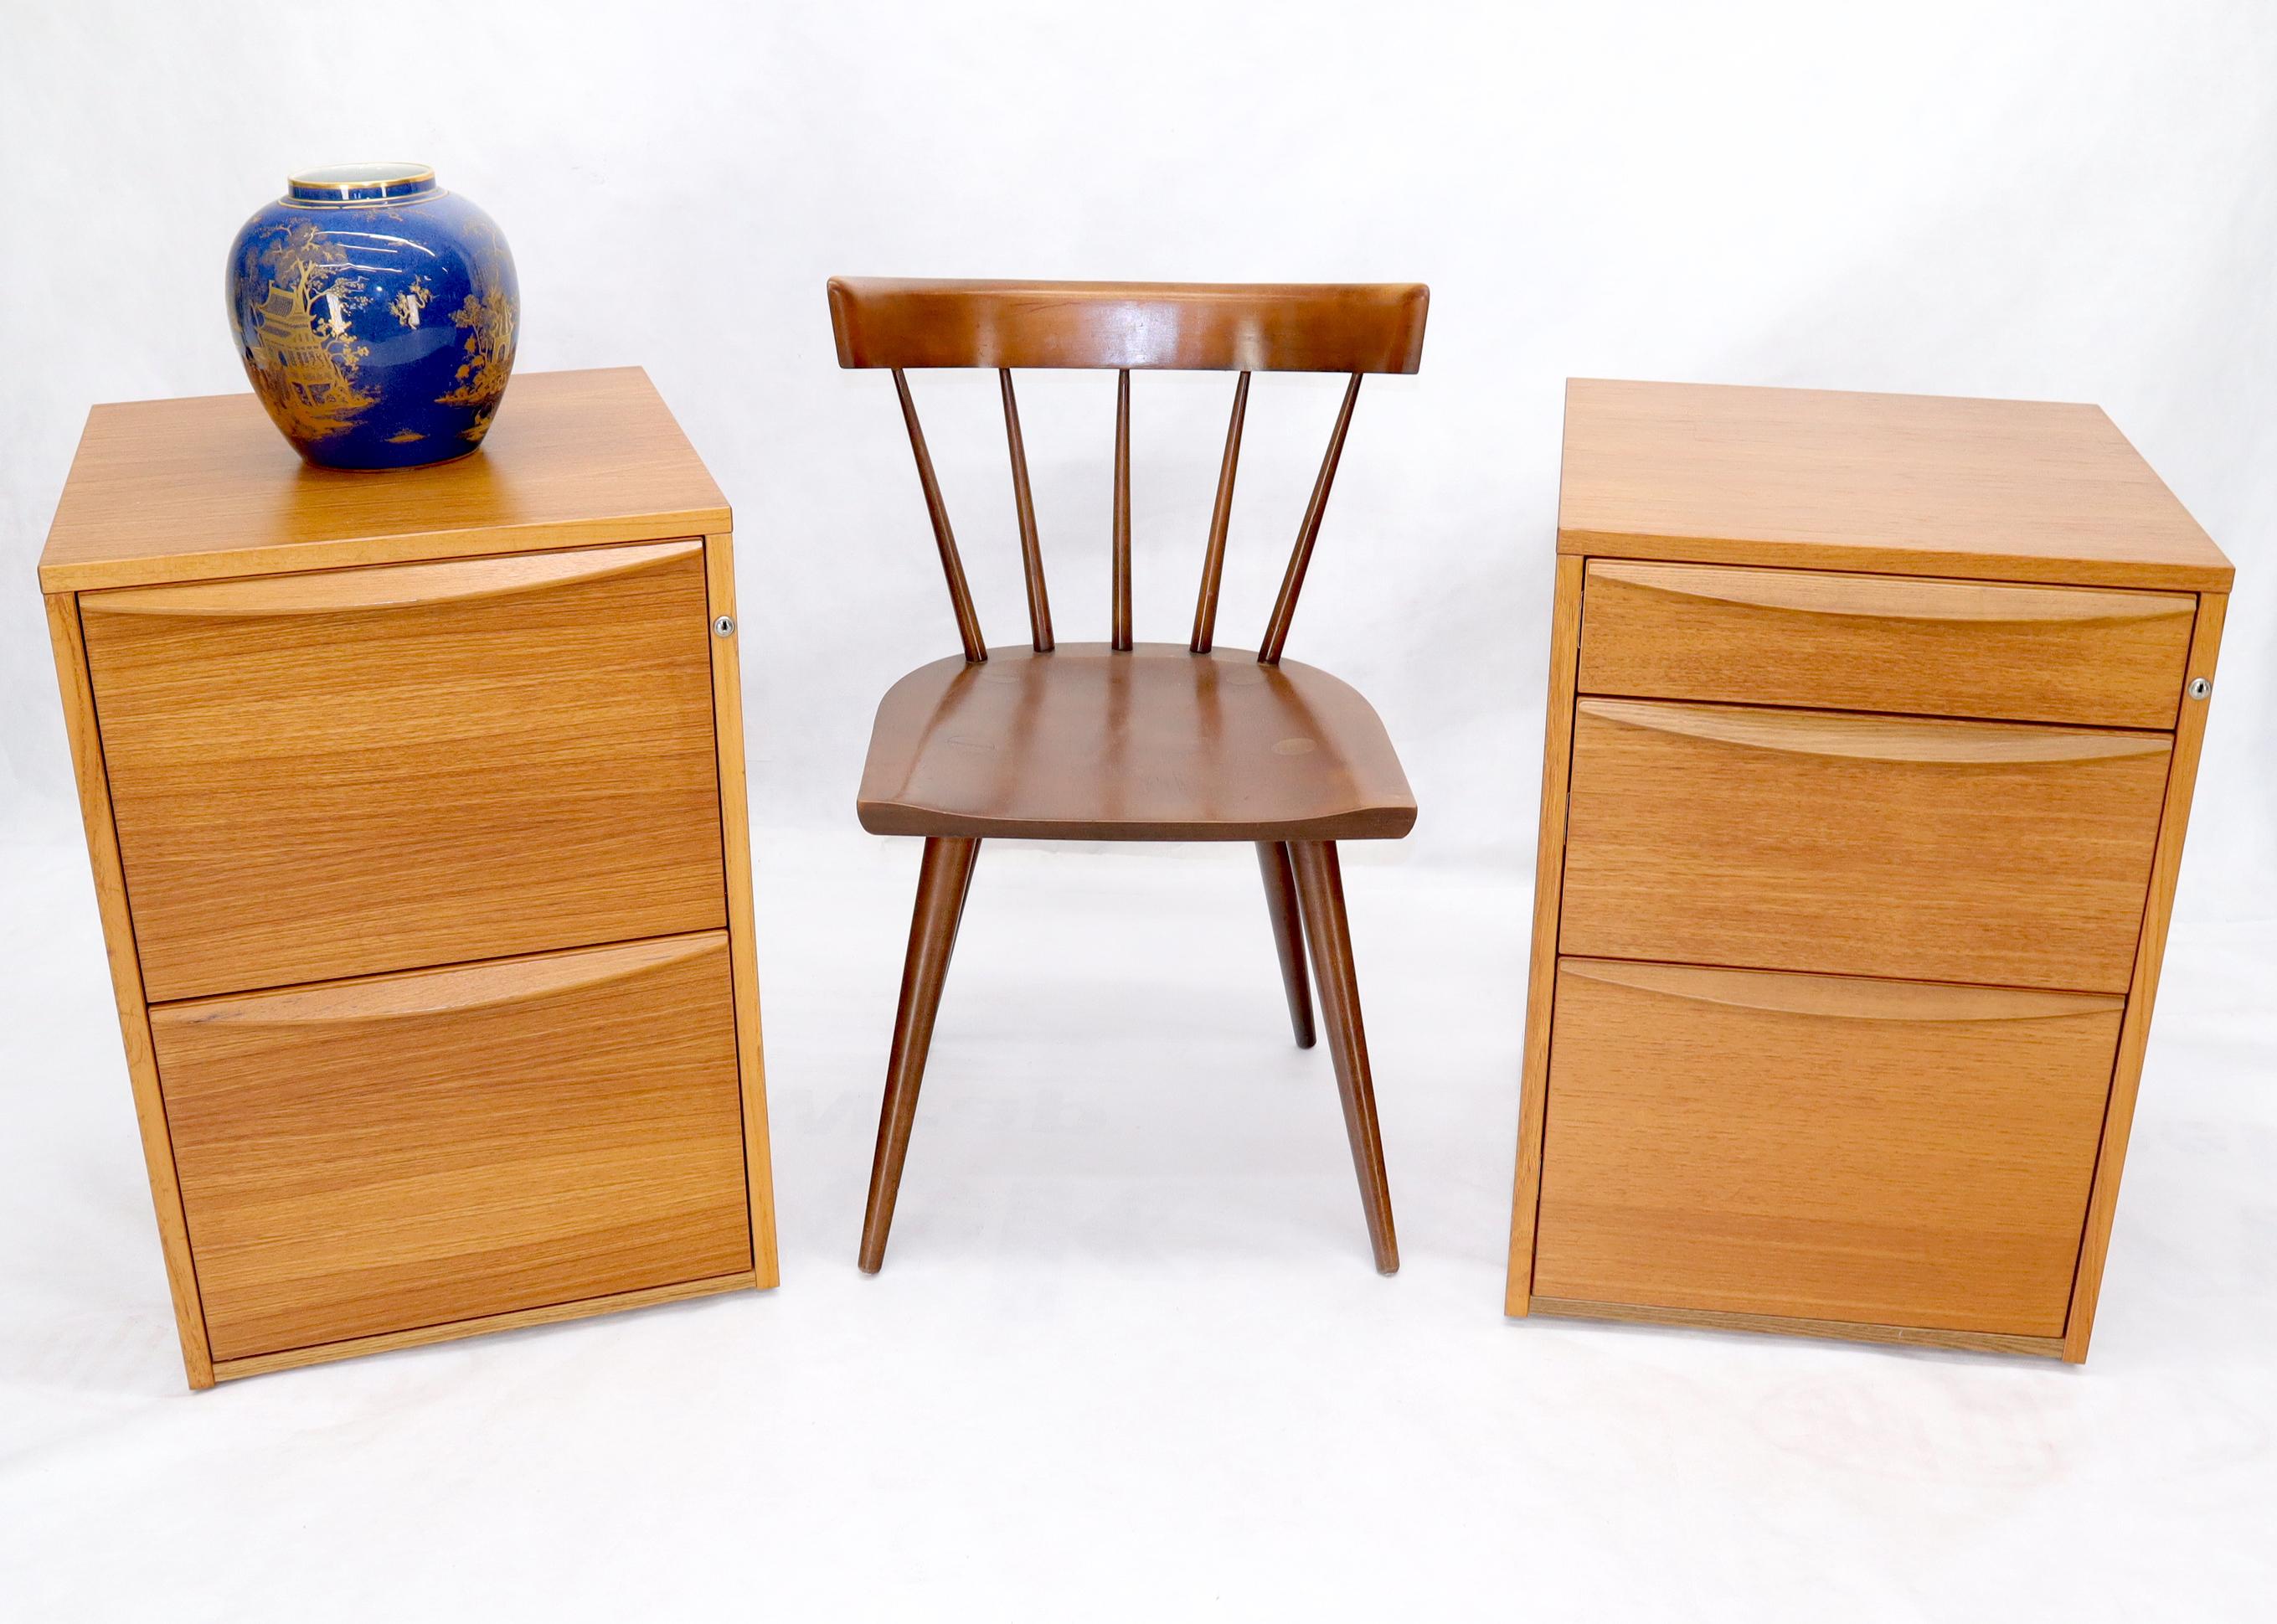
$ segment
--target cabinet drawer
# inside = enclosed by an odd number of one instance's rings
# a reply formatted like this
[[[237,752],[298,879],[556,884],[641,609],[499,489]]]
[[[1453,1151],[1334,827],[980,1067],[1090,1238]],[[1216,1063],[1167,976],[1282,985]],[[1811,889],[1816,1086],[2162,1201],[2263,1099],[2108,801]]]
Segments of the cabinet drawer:
[[[752,1268],[728,950],[725,935],[712,934],[175,1005],[152,1012],[154,1045],[193,1256],[214,1358],[231,1359],[733,1273]]]
[[[2129,984],[2172,745],[2165,735],[1590,698],[1576,702],[1559,950],[1575,955],[2113,992]]]
[[[2197,602],[2194,596],[1593,559],[1587,572],[1577,685],[1582,693],[2165,728],[2174,726]]]
[[[1557,965],[1534,1290],[1546,1298],[2046,1337],[2062,1335],[2124,1001],[2115,997],[1567,959]]]
[[[714,927],[726,917],[702,544],[690,541],[88,593],[80,600],[88,662],[145,987],[158,1001]]]

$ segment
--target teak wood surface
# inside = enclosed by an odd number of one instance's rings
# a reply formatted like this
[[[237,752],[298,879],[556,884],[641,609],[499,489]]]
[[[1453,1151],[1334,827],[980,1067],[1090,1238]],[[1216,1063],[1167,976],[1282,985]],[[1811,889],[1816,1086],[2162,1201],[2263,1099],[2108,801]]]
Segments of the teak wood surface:
[[[2231,564],[2098,407],[2087,405],[1574,378],[1568,383],[1558,525],[1561,553],[1626,560],[1649,559],[2064,584],[2227,591]]]
[[[2091,1334],[2206,716],[2231,566],[2095,408],[1576,380],[1569,384],[1533,949],[1506,1310],[2084,1359]],[[1921,1107],[1914,1076],[1956,1067],[1971,1109],[1892,1125]],[[1912,1013],[1835,1007],[1870,987]],[[1713,1141],[1732,1163],[1721,1179],[1697,1147]],[[1900,1185],[1946,1191],[1910,1211]],[[1736,1132],[1716,1112],[1754,1113],[1755,1132]],[[1704,1237],[1668,1215],[1715,1214]],[[2006,1013],[1964,1021],[1959,999]]]
[[[160,1071],[214,1355],[227,1360],[750,1269],[752,1266],[728,942],[720,932],[167,1006],[152,1017]]]
[[[2196,605],[2193,596],[1595,559],[1588,566],[1589,594],[1578,680],[1580,693],[2152,728],[2174,727]]]
[[[523,376],[480,455],[411,474],[337,475],[301,468],[248,396],[96,408],[42,565],[46,606],[137,1116],[189,1384],[777,1281],[747,834],[732,554],[726,506],[641,373]],[[595,1008],[628,1003],[561,1064],[591,1068],[593,1109],[523,1118],[578,1141],[533,1166],[513,1125],[539,1098],[513,1064],[549,1041],[448,1044],[455,1061],[369,1109],[400,1128],[394,1153],[365,1159],[375,1136],[263,1132],[388,1072],[395,1028],[486,1030],[520,1017],[574,1034],[584,992],[529,990],[549,971],[660,957],[659,966],[590,995]],[[229,1235],[227,1214],[251,1201],[278,1220],[258,1257],[217,1239],[217,1298],[208,1300],[177,1165],[176,1127],[187,1127],[202,1240]],[[265,1036],[179,1035],[203,1012],[242,1006],[316,1014]],[[362,1275],[349,1253],[390,1230],[434,1241],[421,1262]],[[402,1216],[360,1238],[302,1221],[331,1196]],[[331,1018],[388,988],[469,991],[386,1019]],[[473,1187],[476,1212],[453,1254],[430,1203]],[[294,1078],[272,1056],[298,1042],[330,1057]],[[489,1176],[449,1162],[483,1140],[491,1109]],[[156,865],[121,861],[122,820]],[[115,809],[110,751],[122,758],[129,805]],[[684,1221],[665,1208],[695,1193],[705,1216]],[[278,852],[297,842],[325,850],[313,866]],[[240,875],[226,899],[198,868]],[[599,1171],[584,1198],[546,1193]],[[434,908],[423,920],[405,900],[425,886]],[[560,860],[563,837],[588,842],[575,863]],[[236,942],[181,949],[200,930]],[[154,1022],[178,1064],[162,1069]]]
[[[990,837],[1254,842],[1295,1039],[1308,1045],[1314,1031],[1302,957],[1308,944],[1376,1264],[1392,1272],[1397,1255],[1336,841],[1407,834],[1416,806],[1381,721],[1361,696],[1327,673],[1283,659],[1366,373],[1417,370],[1428,300],[1422,286],[922,281],[834,278],[826,287],[842,366],[890,369],[962,653],[912,671],[881,702],[857,804],[864,828],[925,840],[859,1254],[864,1270],[881,1267],[943,984],[981,840]],[[1189,644],[1139,644],[1133,635],[1131,493],[1133,370],[1157,367],[1238,371]],[[1107,643],[1061,644],[1055,628],[1012,371],[1034,366],[1114,370],[1112,492],[1105,524],[1111,560]],[[1216,646],[1215,619],[1253,370],[1346,373],[1342,402],[1257,652]],[[1031,637],[1028,648],[989,647],[907,375],[910,369],[997,368]]]
[[[96,406],[91,413],[40,562],[41,588],[49,592],[727,533],[732,522],[726,500],[641,369],[515,374],[482,449],[450,463],[379,473],[320,469],[301,462],[250,393]]]
[[[103,591],[80,598],[125,870],[136,913],[148,995],[156,1001],[716,927],[726,923],[704,544],[689,541]]]
[[[1560,1298],[2046,1337],[2061,1335],[2123,1003],[2122,998],[1565,958],[1559,965],[1534,1289]]]
[[[1566,954],[2123,993],[2129,978],[2168,767],[2167,735],[1582,698],[1576,707],[1566,832],[1561,949]]]

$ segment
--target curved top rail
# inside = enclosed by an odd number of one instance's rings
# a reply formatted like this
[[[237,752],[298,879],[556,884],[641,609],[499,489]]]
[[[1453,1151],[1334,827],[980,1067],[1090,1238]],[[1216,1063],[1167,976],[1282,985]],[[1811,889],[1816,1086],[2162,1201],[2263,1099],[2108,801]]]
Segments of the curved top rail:
[[[831,278],[828,291],[840,364],[847,368],[1060,368],[1412,373],[1420,368],[1429,292],[1420,284],[1221,284],[937,280]]]

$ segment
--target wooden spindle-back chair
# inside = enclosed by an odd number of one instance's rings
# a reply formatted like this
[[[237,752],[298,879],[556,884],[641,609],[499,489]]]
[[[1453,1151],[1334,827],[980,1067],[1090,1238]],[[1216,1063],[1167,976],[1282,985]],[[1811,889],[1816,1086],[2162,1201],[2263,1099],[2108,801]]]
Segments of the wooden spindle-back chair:
[[[925,838],[864,1228],[860,1267],[881,1266],[940,996],[980,842],[988,837],[1254,842],[1292,1025],[1298,1045],[1314,1041],[1303,946],[1311,955],[1377,1268],[1395,1272],[1397,1254],[1336,850],[1339,839],[1399,837],[1412,827],[1416,808],[1389,737],[1364,698],[1328,674],[1283,657],[1365,374],[1417,370],[1428,304],[1424,286],[981,282],[833,278],[827,289],[842,367],[891,370],[963,652],[910,673],[880,703],[857,805],[865,829]],[[1149,369],[1237,372],[1192,634],[1185,644],[1136,644],[1131,625],[1131,373]],[[1059,644],[1055,638],[1012,373],[1033,367],[1116,371],[1110,638],[1106,644]],[[1215,621],[1252,371],[1344,373],[1349,381],[1258,652],[1216,647]],[[906,374],[925,368],[995,368],[999,375],[1031,636],[1028,648],[986,646]]]

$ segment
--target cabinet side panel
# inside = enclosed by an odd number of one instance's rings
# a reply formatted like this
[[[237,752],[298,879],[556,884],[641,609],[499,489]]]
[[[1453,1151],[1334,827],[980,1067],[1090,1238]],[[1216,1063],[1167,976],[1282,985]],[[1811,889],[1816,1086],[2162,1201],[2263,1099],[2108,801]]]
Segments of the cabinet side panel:
[[[118,851],[106,772],[75,594],[50,594],[45,603],[97,904],[103,933],[133,1095],[187,1376],[193,1389],[210,1388],[215,1378],[158,1077],[138,957]]]
[[[718,753],[719,789],[747,1165],[755,1285],[765,1290],[779,1284],[756,948],[741,694],[739,644],[742,631],[736,619],[732,537],[720,533],[704,540],[707,592],[715,630],[712,644],[714,726]],[[735,622],[735,631],[723,637],[715,631],[721,615]]]
[[[2149,1033],[2210,700],[2183,698],[2176,728],[2143,925],[2138,942],[2063,1342],[2063,1357],[2068,1362],[2083,1362],[2090,1342]],[[2183,683],[2214,676],[2227,603],[2227,594],[2201,595]]]
[[[1522,1089],[1505,1309],[1513,1317],[1527,1314],[1531,1290],[1555,982],[1577,665],[1586,559],[1562,555],[1557,561],[1550,666],[1545,699],[1544,755],[1527,1003],[1522,1065]]]

